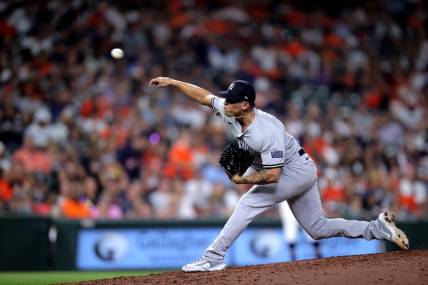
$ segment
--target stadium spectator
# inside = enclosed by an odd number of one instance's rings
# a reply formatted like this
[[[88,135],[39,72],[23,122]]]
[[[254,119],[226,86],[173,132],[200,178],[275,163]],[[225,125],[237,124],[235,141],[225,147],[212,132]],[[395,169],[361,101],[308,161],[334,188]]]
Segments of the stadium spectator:
[[[426,1],[406,1],[394,11],[387,1],[324,7],[305,1],[289,4],[276,1],[257,1],[244,5],[191,1],[172,1],[164,7],[155,1],[114,3],[99,1],[89,4],[81,0],[63,6],[57,0],[51,0],[42,5],[25,1],[0,3],[0,167],[2,171],[0,193],[3,211],[72,217],[135,218],[195,218],[213,216],[228,216],[231,206],[244,189],[230,183],[217,161],[223,145],[232,138],[210,112],[182,100],[181,94],[167,95],[168,89],[153,90],[147,85],[148,79],[164,74],[216,90],[223,90],[227,82],[239,79],[251,81],[258,92],[256,104],[283,119],[290,133],[299,139],[318,166],[321,188],[330,215],[372,218],[383,206],[393,209],[400,219],[428,218],[428,120],[424,119],[428,113],[428,9]],[[111,48],[122,48],[125,56],[117,59],[110,56]]]

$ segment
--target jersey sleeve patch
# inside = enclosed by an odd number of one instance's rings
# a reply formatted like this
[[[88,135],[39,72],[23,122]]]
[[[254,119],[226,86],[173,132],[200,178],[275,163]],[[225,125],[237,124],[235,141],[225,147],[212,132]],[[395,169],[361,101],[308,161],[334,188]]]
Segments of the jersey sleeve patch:
[[[273,131],[265,134],[265,138],[264,144],[262,148],[261,154],[262,164],[263,168],[273,168],[280,167],[284,166],[285,160],[285,151],[284,140],[280,134]]]
[[[284,154],[283,155],[283,151],[275,151],[271,152],[271,157],[274,158],[283,158]]]

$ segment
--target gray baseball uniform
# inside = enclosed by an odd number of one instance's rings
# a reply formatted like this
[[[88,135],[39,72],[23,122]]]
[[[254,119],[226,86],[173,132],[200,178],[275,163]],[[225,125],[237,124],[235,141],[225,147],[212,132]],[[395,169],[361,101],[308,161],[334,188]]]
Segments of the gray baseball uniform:
[[[328,219],[324,217],[317,182],[317,170],[314,162],[304,151],[294,137],[287,132],[283,123],[272,115],[255,108],[255,118],[249,127],[243,132],[240,124],[236,118],[224,115],[224,99],[216,97],[212,99],[211,106],[216,115],[221,117],[237,139],[241,148],[252,151],[256,156],[254,165],[247,171],[246,175],[262,168],[271,168],[282,167],[281,176],[278,183],[263,185],[255,185],[245,194],[241,197],[235,210],[216,239],[206,250],[203,257],[212,261],[222,260],[229,248],[251,221],[258,215],[273,205],[282,201],[287,200],[295,217],[304,230],[314,239],[318,239],[337,236],[356,238],[362,237],[367,240],[376,239],[382,239],[381,233],[376,222],[356,221],[341,219]]]

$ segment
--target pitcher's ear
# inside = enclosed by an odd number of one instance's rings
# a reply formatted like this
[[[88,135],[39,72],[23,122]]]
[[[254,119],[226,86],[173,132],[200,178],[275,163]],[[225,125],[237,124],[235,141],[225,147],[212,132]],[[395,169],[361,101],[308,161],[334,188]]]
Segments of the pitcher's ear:
[[[244,100],[244,104],[241,106],[241,110],[244,110],[244,107],[247,106],[246,110],[247,110],[251,107],[250,106],[249,102],[245,101]]]

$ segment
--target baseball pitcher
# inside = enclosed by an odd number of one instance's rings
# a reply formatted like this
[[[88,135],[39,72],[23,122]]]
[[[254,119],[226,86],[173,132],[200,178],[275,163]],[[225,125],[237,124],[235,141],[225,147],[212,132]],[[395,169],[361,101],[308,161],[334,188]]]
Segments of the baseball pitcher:
[[[224,261],[225,254],[230,247],[247,226],[256,216],[275,204],[287,200],[296,219],[305,231],[315,240],[324,238],[340,236],[354,238],[363,238],[367,240],[382,239],[393,242],[403,249],[408,249],[409,243],[407,238],[403,231],[396,227],[393,216],[387,212],[381,213],[376,220],[369,222],[340,219],[329,219],[324,217],[317,182],[317,170],[315,164],[299,144],[296,139],[287,132],[282,122],[275,117],[255,107],[255,91],[252,85],[245,81],[238,80],[231,83],[227,91],[219,92],[218,97],[204,89],[192,84],[165,77],[151,79],[150,84],[157,87],[171,86],[177,88],[189,97],[203,105],[211,107],[215,115],[221,117],[228,128],[232,131],[241,150],[249,153],[254,156],[252,163],[245,173],[241,175],[238,167],[234,167],[232,162],[222,164],[232,181],[237,184],[255,184],[252,188],[241,197],[235,210],[218,236],[203,254],[202,258],[182,267],[185,272],[222,270],[226,268]]]

